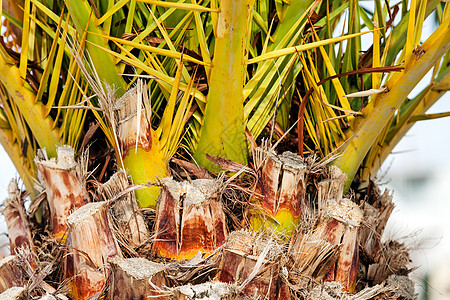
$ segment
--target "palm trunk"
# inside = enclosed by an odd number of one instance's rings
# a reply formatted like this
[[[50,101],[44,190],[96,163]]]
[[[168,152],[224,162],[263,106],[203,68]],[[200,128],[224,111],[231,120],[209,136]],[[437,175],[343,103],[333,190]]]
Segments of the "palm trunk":
[[[355,288],[358,265],[358,232],[363,216],[363,212],[354,202],[349,199],[343,199],[342,194],[346,177],[339,169],[331,167],[329,171],[329,179],[322,180],[318,185],[318,204],[319,212],[317,224],[305,232],[301,232],[301,228],[293,235],[289,249],[291,259],[295,270],[299,267],[316,280],[335,281],[340,283],[345,291],[353,292]],[[312,242],[316,246],[311,246]],[[309,263],[315,262],[316,264]]]
[[[234,285],[218,282],[208,282],[203,284],[193,285],[187,285],[178,287],[173,289],[173,295],[175,300],[200,300],[204,299],[227,300],[232,300],[236,299],[238,287]]]
[[[12,287],[17,287],[25,285],[25,281],[20,268],[20,264],[16,255],[10,255],[0,260],[0,294]],[[4,299],[3,298],[0,297],[0,299]]]
[[[8,229],[11,255],[20,255],[29,262],[30,266],[36,267],[36,254],[30,230],[28,226],[27,214],[24,205],[24,199],[16,181],[11,179],[8,189],[9,198],[4,203],[4,208],[2,213],[5,217],[5,219]]]
[[[5,300],[19,300],[26,296],[26,291],[25,287],[21,287],[16,286],[12,287],[0,294],[0,299]]]
[[[250,295],[256,295],[264,299],[274,300],[277,299],[289,299],[289,293],[285,292],[286,287],[282,285],[279,279],[280,267],[279,257],[282,253],[281,247],[275,242],[269,239],[265,239],[262,235],[257,238],[254,234],[247,231],[235,231],[230,235],[224,250],[218,278],[222,282],[239,284],[241,288],[241,296]]]

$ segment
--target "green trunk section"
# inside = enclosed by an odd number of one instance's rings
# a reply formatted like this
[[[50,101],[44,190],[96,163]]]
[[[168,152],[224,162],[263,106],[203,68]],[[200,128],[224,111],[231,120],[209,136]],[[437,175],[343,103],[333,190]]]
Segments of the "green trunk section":
[[[118,74],[118,72],[110,54],[99,48],[96,45],[107,48],[109,48],[107,41],[100,36],[88,33],[86,37],[86,49],[87,49],[96,71],[103,82],[115,88],[115,91],[118,97],[122,96],[125,92],[125,83]],[[65,2],[77,31],[82,36],[85,30],[97,34],[104,34],[100,28],[96,24],[97,20],[88,0],[69,0]]]
[[[145,151],[142,147],[131,147],[123,160],[126,171],[132,178],[133,184],[140,184],[155,183],[159,179],[169,176],[167,166],[167,159],[164,158],[156,144],[157,143],[153,143],[152,147],[149,151]],[[160,192],[160,186],[154,186],[136,190],[136,198],[140,207],[150,207],[154,208]],[[152,132],[153,137],[155,137],[153,131]],[[157,141],[156,138],[152,141]]]
[[[245,53],[249,14],[253,1],[249,0],[241,1],[227,0],[221,2],[220,12],[218,16],[218,23],[216,33],[214,55],[212,65],[206,109],[197,149],[194,156],[198,163],[213,171],[218,171],[218,167],[206,159],[206,154],[224,157],[237,162],[245,164],[247,159],[244,130],[243,107],[243,91],[245,64]]]

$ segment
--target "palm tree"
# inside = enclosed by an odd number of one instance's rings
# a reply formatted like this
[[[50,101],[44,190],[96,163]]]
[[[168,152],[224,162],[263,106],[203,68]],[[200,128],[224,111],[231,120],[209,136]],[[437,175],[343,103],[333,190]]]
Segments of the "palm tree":
[[[367,9],[357,0],[193,1],[120,0],[68,1],[27,0],[3,2],[5,39],[0,46],[0,141],[18,170],[27,194],[12,184],[3,211],[8,222],[11,254],[0,266],[1,291],[30,282],[27,288],[10,291],[39,297],[45,292],[64,298],[108,297],[125,299],[148,296],[193,299],[216,293],[221,299],[254,295],[276,299],[325,297],[325,293],[358,293],[353,297],[409,297],[407,273],[408,254],[404,246],[394,241],[381,243],[381,234],[393,208],[389,194],[380,192],[372,180],[382,162],[415,121],[447,115],[425,115],[426,110],[444,94],[448,85],[450,37],[449,5],[436,0],[395,3],[374,1],[374,7]],[[440,24],[426,41],[421,43],[422,22],[434,11]],[[410,92],[431,69],[433,81],[415,99],[407,99]],[[371,34],[373,43],[367,51],[361,52],[361,35]],[[339,20],[345,18],[344,33],[336,38],[334,33]],[[32,199],[29,210],[22,208],[26,194]],[[405,294],[393,292],[397,285],[405,285]],[[292,151],[277,154],[278,148]]]

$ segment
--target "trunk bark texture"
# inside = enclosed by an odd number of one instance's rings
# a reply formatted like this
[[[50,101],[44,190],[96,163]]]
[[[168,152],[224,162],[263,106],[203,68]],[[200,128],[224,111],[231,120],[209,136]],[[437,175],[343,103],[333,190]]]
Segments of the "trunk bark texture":
[[[231,233],[228,239],[223,252],[223,257],[218,278],[222,282],[238,284],[240,288],[242,297],[256,295],[262,299],[289,299],[289,297],[279,297],[284,294],[284,286],[280,284],[280,280],[279,276],[280,270],[280,261],[279,259],[282,254],[282,247],[272,240],[266,239],[262,236],[256,236],[250,232],[241,230]]]
[[[29,262],[30,266],[36,267],[36,255],[33,240],[28,225],[27,214],[24,205],[24,200],[21,192],[18,187],[16,180],[11,180],[8,189],[9,198],[5,200],[3,212],[8,229],[11,255],[19,254]]]

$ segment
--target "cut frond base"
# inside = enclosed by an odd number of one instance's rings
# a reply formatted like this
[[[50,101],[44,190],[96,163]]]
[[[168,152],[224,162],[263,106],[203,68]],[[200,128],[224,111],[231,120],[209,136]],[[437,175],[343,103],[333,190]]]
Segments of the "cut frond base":
[[[72,294],[76,299],[86,299],[101,291],[104,287],[109,270],[105,268],[109,259],[113,257],[122,255],[115,238],[112,234],[112,228],[110,219],[108,213],[108,202],[97,202],[86,204],[68,217],[69,233],[67,239],[67,246],[70,252],[66,255],[65,266],[65,278],[70,279],[70,283]]]
[[[225,243],[227,235],[225,217],[220,200],[220,195],[221,181],[213,179],[201,179],[195,180],[191,183],[187,182],[177,182],[171,178],[161,179],[162,191],[158,203],[155,225],[155,241],[153,245],[153,251],[160,256],[173,259],[191,259],[199,252],[206,254],[210,253]]]

